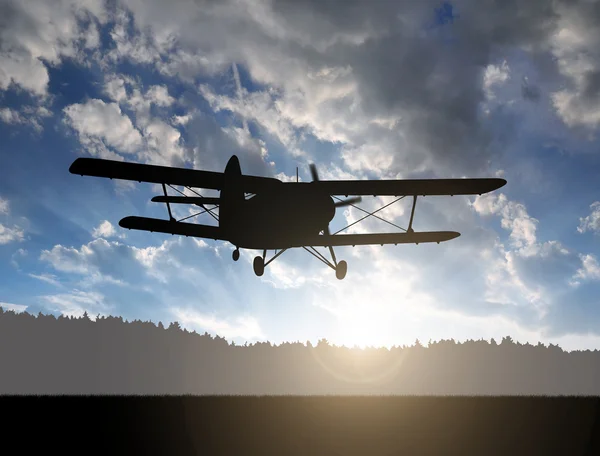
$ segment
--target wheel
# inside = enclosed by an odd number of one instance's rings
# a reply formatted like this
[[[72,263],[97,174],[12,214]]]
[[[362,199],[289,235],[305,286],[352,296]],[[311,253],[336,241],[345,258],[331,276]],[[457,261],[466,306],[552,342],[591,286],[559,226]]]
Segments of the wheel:
[[[346,261],[342,260],[343,261],[338,262],[336,269],[336,275],[337,279],[342,280],[346,276],[347,270],[347,265]]]
[[[253,264],[254,271],[257,276],[262,276],[264,272],[264,261],[262,257],[257,255],[254,259]]]
[[[237,248],[233,251],[232,256],[233,261],[238,261],[240,256],[240,253],[238,248]]]

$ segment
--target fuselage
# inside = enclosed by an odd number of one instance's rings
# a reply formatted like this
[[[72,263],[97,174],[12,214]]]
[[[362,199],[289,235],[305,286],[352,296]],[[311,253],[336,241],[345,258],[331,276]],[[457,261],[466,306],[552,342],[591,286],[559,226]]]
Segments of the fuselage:
[[[241,170],[237,157],[233,156],[229,161],[225,170],[223,187],[220,194],[219,227],[231,243],[240,248],[259,249],[284,249],[303,240],[313,237],[326,228],[335,215],[335,205],[331,196],[318,191],[312,183],[279,183],[272,192],[259,194],[247,199],[241,186]]]

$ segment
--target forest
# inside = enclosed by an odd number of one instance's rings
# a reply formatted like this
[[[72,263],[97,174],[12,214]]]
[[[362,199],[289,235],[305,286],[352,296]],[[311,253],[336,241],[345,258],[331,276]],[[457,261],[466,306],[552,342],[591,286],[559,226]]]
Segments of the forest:
[[[589,395],[600,395],[600,353],[596,350],[566,352],[556,345],[522,344],[507,336],[500,341],[470,340],[459,342],[453,340],[431,341],[425,347],[417,340],[413,345],[388,348],[352,348],[332,345],[324,338],[316,344],[298,342],[276,345],[266,342],[237,345],[221,337],[188,331],[175,322],[167,326],[136,320],[128,322],[121,317],[99,316],[93,320],[87,314],[79,318],[8,311],[0,310],[0,394],[25,394],[232,395]]]

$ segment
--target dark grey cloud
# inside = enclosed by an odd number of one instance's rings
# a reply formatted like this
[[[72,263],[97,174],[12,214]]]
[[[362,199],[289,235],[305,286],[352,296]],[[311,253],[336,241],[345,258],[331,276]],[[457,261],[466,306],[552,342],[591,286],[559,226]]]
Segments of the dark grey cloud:
[[[541,92],[539,87],[528,83],[523,83],[521,92],[523,99],[534,102],[538,102],[541,97]]]
[[[228,68],[227,61],[242,64],[255,81],[279,89],[282,117],[289,115],[289,121],[327,141],[342,135],[354,148],[369,143],[393,157],[390,173],[405,171],[409,166],[420,165],[445,175],[483,173],[489,165],[490,157],[501,152],[506,143],[497,139],[498,132],[479,114],[484,95],[482,75],[487,65],[493,64],[510,48],[520,49],[538,65],[543,77],[558,76],[565,69],[557,64],[555,34],[568,25],[571,17],[579,17],[583,2],[460,0],[453,2],[456,18],[443,24],[436,17],[436,10],[443,5],[439,2],[380,1],[374,2],[350,1],[275,0],[267,2],[173,2],[168,6],[152,1],[142,9],[139,4],[125,1],[140,28],[149,27],[159,42],[171,34],[189,58],[184,60],[177,52],[165,56],[165,66],[182,64],[188,79],[190,68]],[[380,127],[368,123],[375,118],[400,119],[392,132],[381,134]],[[577,106],[566,105],[562,113],[574,122],[591,122],[576,112]],[[353,89],[326,102],[321,101],[324,90],[334,94],[344,84],[354,84]],[[536,100],[543,95],[531,84],[521,93],[526,100]],[[586,6],[586,25],[596,24],[596,7]],[[298,106],[298,99],[306,103],[304,116],[289,111]],[[328,71],[329,83],[309,75]],[[343,67],[351,72],[342,78],[330,76]]]
[[[187,147],[186,152],[188,159],[194,164],[194,168],[222,172],[231,156],[235,154],[239,158],[243,173],[262,176],[269,176],[273,174],[273,170],[266,164],[261,152],[261,145],[259,140],[251,137],[243,129],[233,125],[224,129],[219,125],[214,117],[201,112],[196,112],[186,126],[187,137],[186,142],[191,145]]]

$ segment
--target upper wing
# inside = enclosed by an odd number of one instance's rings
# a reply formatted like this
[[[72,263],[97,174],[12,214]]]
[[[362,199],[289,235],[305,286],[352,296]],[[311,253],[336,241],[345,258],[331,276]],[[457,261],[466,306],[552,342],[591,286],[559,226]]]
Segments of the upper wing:
[[[304,245],[328,247],[329,246],[344,246],[367,245],[401,244],[412,243],[417,244],[421,243],[442,242],[450,240],[460,236],[460,233],[449,231],[436,231],[432,232],[394,233],[356,234],[347,234],[327,236],[325,235],[319,235],[306,241]],[[296,247],[301,247],[301,244]]]
[[[73,174],[137,181],[141,182],[160,183],[218,190],[222,189],[223,185],[224,173],[216,172],[135,163],[93,158],[77,158],[68,170]],[[242,175],[241,179],[244,192],[249,193],[260,193],[277,184],[282,184],[279,180],[272,178]]]
[[[356,180],[320,181],[311,183],[330,195],[387,195],[391,196],[414,195],[420,196],[431,195],[476,195],[493,191],[505,185],[507,180],[496,178],[466,178],[464,179],[416,179],[394,180]]]

